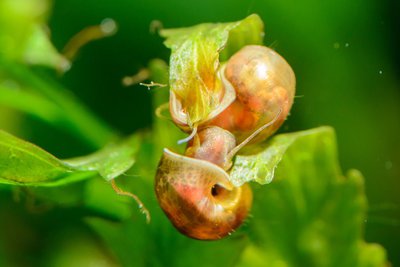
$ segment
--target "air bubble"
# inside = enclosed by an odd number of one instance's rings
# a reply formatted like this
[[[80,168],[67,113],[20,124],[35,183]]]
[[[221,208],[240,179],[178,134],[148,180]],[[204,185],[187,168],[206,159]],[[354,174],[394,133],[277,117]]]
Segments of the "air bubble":
[[[106,35],[110,35],[114,34],[117,30],[118,29],[117,24],[114,19],[109,18],[107,18],[103,20],[100,25],[101,31]]]

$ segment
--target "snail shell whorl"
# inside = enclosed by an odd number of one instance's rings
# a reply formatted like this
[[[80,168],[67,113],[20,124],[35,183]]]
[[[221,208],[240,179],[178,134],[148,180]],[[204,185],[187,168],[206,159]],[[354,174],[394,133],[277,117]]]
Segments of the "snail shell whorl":
[[[239,227],[247,215],[252,203],[252,193],[250,187],[246,184],[241,187],[235,187],[229,182],[228,175],[223,169],[209,162],[180,155],[165,149],[156,174],[155,190],[160,205],[172,223],[179,231],[188,236],[196,239],[209,240],[219,239],[227,235]]]
[[[283,110],[274,124],[269,127],[256,137],[253,142],[264,140],[279,128],[284,121],[288,114],[292,105],[295,91],[295,76],[292,69],[285,59],[273,50],[267,47],[254,45],[244,47],[231,57],[222,71],[226,81],[235,89],[236,95],[236,100],[209,124],[221,127],[233,133],[236,137],[238,142],[242,141],[257,129],[272,120],[279,110]]]

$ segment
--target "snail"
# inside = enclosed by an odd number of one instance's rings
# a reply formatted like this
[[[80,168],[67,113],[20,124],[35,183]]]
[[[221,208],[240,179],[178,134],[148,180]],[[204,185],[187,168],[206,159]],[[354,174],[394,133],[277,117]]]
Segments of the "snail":
[[[215,84],[222,87],[219,104],[201,124],[191,127],[184,110],[179,100],[171,90],[170,97],[170,113],[175,124],[185,132],[192,133],[183,141],[189,141],[184,155],[177,154],[165,148],[156,173],[155,190],[159,204],[172,223],[180,232],[194,239],[207,240],[213,240],[223,238],[231,233],[242,224],[252,206],[252,192],[248,183],[236,188],[229,180],[229,171],[232,165],[232,160],[239,150],[250,143],[255,143],[264,140],[279,128],[287,116],[292,105],[295,88],[295,79],[293,71],[287,62],[272,49],[261,46],[245,46],[219,67]]]
[[[189,144],[184,155],[180,155],[165,148],[159,164],[156,175],[155,186],[156,196],[161,207],[174,226],[182,233],[194,239],[207,240],[216,240],[228,235],[241,225],[250,210],[252,202],[252,192],[248,183],[236,188],[230,181],[228,172],[232,165],[232,159],[236,153],[262,131],[273,124],[281,114],[280,110],[274,119],[260,128],[236,147],[236,139],[231,133],[217,126],[208,127],[199,132]]]
[[[280,55],[270,48],[262,46],[251,45],[244,47],[231,57],[226,64],[224,70],[225,81],[229,83],[235,89],[236,95],[235,101],[211,121],[208,125],[215,125],[223,128],[233,133],[239,142],[243,141],[254,131],[271,120],[278,109],[282,109],[281,115],[276,122],[257,136],[251,143],[263,141],[270,136],[281,126],[288,114],[292,105],[295,91],[295,76],[291,67]]]
[[[278,109],[282,109],[281,115],[274,124],[256,137],[251,143],[263,141],[270,136],[281,126],[288,114],[292,105],[295,92],[295,76],[292,69],[285,59],[272,49],[264,46],[254,45],[249,45],[244,47],[234,54],[226,63],[222,63],[217,72],[215,86],[222,86],[219,105],[215,109],[211,111],[206,120],[192,129],[188,126],[189,124],[187,115],[183,109],[181,103],[172,91],[170,95],[170,111],[174,123],[184,131],[192,134],[184,141],[190,140],[196,133],[197,127],[200,129],[211,125],[218,126],[234,134],[238,142],[242,142],[257,129],[271,120]]]
[[[252,194],[248,185],[236,188],[229,181],[229,177],[225,169],[229,163],[228,155],[235,146],[236,140],[231,133],[218,127],[209,127],[198,133],[186,149],[185,157],[165,149],[157,170],[155,188],[160,205],[170,220],[177,229],[184,234],[195,239],[210,240],[222,238],[238,227],[246,216],[252,201]]]

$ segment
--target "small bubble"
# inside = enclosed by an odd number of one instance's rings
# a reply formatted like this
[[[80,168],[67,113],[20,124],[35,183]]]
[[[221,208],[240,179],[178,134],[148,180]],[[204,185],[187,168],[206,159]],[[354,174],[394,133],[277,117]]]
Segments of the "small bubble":
[[[116,20],[114,20],[110,18],[106,18],[101,22],[100,27],[102,31],[105,35],[111,35],[115,33],[117,31],[118,27],[115,21]]]
[[[346,48],[349,47],[349,43],[345,43],[345,46]]]
[[[380,70],[377,72],[381,75],[384,73],[382,72],[384,71]]]
[[[340,43],[339,42],[335,42],[333,45],[334,49],[339,49],[340,47]]]

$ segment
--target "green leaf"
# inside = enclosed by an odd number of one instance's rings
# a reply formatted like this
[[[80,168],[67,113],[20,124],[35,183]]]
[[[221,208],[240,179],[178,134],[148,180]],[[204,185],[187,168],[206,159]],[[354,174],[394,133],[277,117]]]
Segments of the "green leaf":
[[[321,146],[333,153],[328,154],[332,159],[336,157],[335,144],[331,141],[334,140],[334,132],[332,128],[328,127],[321,127],[319,128],[293,133],[279,135],[275,136],[266,143],[257,148],[262,151],[260,152],[248,155],[239,155],[237,156],[230,174],[231,181],[234,185],[239,186],[250,181],[255,181],[261,184],[270,183],[273,179],[275,170],[279,164],[286,152],[294,143],[299,142],[299,143],[306,142],[307,147],[303,148],[306,152],[297,151],[299,157],[307,156],[307,148],[311,149],[316,146]],[[337,172],[339,171],[339,167],[335,166]]]
[[[24,52],[23,59],[26,63],[36,65],[41,65],[51,67],[60,70],[64,71],[70,69],[70,63],[63,55],[58,52],[51,42],[48,35],[45,31],[44,26],[38,25],[34,25],[32,29],[32,33],[27,40],[25,54]]]
[[[43,65],[59,69],[64,69],[69,67],[69,63],[55,48],[51,42],[45,28],[45,24],[47,20],[50,1],[46,0],[0,0],[0,25],[8,25],[0,28],[0,56],[8,59],[26,63]]]
[[[96,152],[90,155],[82,157],[66,160],[64,160],[68,165],[73,167],[75,170],[86,171],[94,171],[98,172],[100,176],[109,181],[119,176],[132,167],[135,162],[135,156],[139,148],[139,144],[140,140],[139,135],[135,134],[115,144],[111,144]]]
[[[0,183],[30,186],[55,186],[62,185],[99,175],[108,181],[120,175],[129,169],[133,165],[135,161],[134,157],[139,146],[139,136],[133,135],[117,143],[109,145],[99,151],[87,156],[68,160],[62,160],[58,159],[49,153],[34,145],[0,130]]]
[[[252,211],[253,218],[249,225],[253,245],[247,248],[243,255],[240,266],[262,266],[262,262],[268,262],[269,266],[309,266],[328,267],[341,266],[345,267],[372,266],[386,266],[385,250],[380,246],[368,244],[363,240],[363,225],[366,217],[367,203],[363,186],[363,178],[359,171],[353,170],[348,173],[347,177],[343,177],[338,166],[334,131],[328,126],[302,132],[277,136],[276,140],[272,140],[266,150],[274,151],[274,146],[280,158],[276,165],[274,181],[266,186],[256,185],[254,195],[254,205]],[[274,157],[264,157],[264,160],[274,160]],[[285,139],[288,144],[282,148]]]
[[[169,80],[171,92],[176,95],[188,117],[187,124],[190,126],[199,124],[208,119],[211,111],[215,110],[220,103],[220,97],[222,88],[217,78],[217,70],[219,66],[220,53],[223,51],[221,58],[225,61],[228,56],[240,49],[242,46],[250,44],[261,44],[263,37],[263,24],[260,18],[254,14],[240,21],[228,23],[206,23],[187,28],[171,29],[165,29],[160,32],[161,36],[166,38],[165,45],[172,50],[170,60],[170,69]]]

